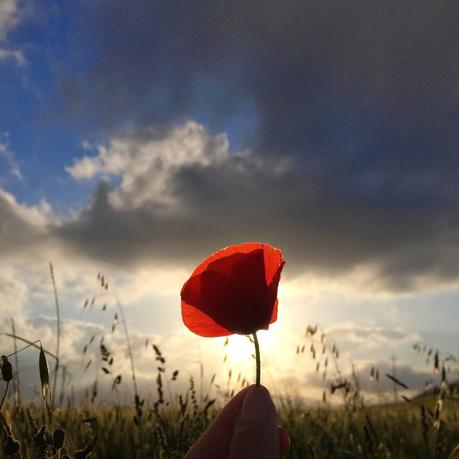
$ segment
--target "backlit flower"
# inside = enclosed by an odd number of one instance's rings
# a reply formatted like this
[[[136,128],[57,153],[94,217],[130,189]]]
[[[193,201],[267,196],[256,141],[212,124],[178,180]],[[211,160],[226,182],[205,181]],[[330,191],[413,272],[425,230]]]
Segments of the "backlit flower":
[[[219,250],[204,260],[194,271],[183,287],[181,293],[181,307],[184,324],[192,331],[200,336],[211,337],[239,334],[250,335],[261,329],[268,329],[270,323],[276,322],[277,316],[277,292],[282,269],[285,263],[280,250],[266,244],[258,243],[243,243]]]

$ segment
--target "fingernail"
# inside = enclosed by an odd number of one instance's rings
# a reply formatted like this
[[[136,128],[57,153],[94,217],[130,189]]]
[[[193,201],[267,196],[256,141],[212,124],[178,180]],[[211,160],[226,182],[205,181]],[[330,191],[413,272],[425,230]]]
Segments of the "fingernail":
[[[267,389],[261,386],[257,387],[253,387],[246,396],[243,403],[240,416],[240,422],[245,423],[253,423],[265,421],[271,413],[273,409],[273,404],[271,398]]]

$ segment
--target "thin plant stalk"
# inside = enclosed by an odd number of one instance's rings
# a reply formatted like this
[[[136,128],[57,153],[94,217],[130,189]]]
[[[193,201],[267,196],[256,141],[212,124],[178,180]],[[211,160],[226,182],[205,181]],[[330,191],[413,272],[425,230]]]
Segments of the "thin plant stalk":
[[[52,390],[51,403],[53,407],[55,403],[55,398],[57,383],[58,374],[59,366],[60,344],[61,329],[60,312],[60,308],[57,290],[55,278],[54,271],[52,263],[49,264],[51,278],[53,287],[54,295],[56,310],[56,320],[57,318],[56,326],[57,330],[56,339],[56,356],[54,372],[54,378]]]
[[[1,401],[0,402],[0,412],[3,407],[4,401],[5,403],[6,396],[7,396],[10,384],[10,381],[7,381],[4,393]]]
[[[111,287],[111,291],[109,294],[115,299],[117,307],[121,317],[121,321],[117,323],[122,323],[124,331],[127,346],[129,361],[130,359],[131,372],[133,384],[135,398],[138,399],[138,391],[137,382],[136,378],[135,365],[130,338],[127,322],[125,317],[124,310],[122,306],[115,288],[111,286],[115,284],[108,279]],[[108,284],[104,284],[106,289]]]
[[[18,350],[15,345],[15,351],[7,356],[8,358],[11,357],[15,356],[21,352],[29,348],[30,347],[36,347],[38,348],[37,344],[41,344],[41,341],[39,340],[35,340],[37,341],[31,342],[26,346]],[[13,340],[20,339],[20,338],[15,335],[11,335],[15,339]],[[24,340],[25,342],[28,340]]]
[[[52,416],[52,407],[50,399],[49,376],[49,372],[48,365],[46,359],[46,353],[57,361],[58,361],[57,357],[50,352],[43,349],[42,345],[40,340],[36,340],[34,343],[24,338],[8,333],[1,333],[0,331],[0,336],[6,336],[23,341],[23,342],[27,343],[27,346],[9,355],[8,357],[15,355],[30,347],[34,347],[40,350],[40,358],[39,362],[40,372],[40,376],[42,387],[42,392],[48,412],[50,421]],[[8,391],[10,381],[8,380],[4,396],[0,404],[0,409],[2,407]],[[44,389],[47,386],[49,401],[46,397]],[[64,366],[63,369],[67,369]]]
[[[17,340],[18,339],[14,338],[14,346],[15,368],[15,377],[13,381],[13,385],[15,393],[17,406],[18,405],[20,405],[21,400],[20,383],[19,370],[18,351],[17,344]],[[11,322],[12,334],[16,335],[15,323],[13,317],[10,318]]]
[[[130,339],[127,323],[125,318],[124,311],[122,307],[117,294],[115,293],[116,302],[122,319],[126,340],[128,350],[128,354],[130,361],[131,366],[132,378],[134,388],[135,396],[138,397],[138,391],[135,370],[135,366]]]
[[[59,405],[62,405],[64,401],[64,395],[67,372],[66,367],[65,366],[61,371],[62,372],[61,381],[61,385],[59,401]]]
[[[256,332],[254,332],[252,336],[253,336],[253,339],[255,347],[255,351],[256,369],[256,386],[260,386],[261,374],[261,362],[259,345],[258,338]]]
[[[39,350],[41,349],[41,343],[39,339],[34,342],[20,336],[9,333],[4,332],[0,332],[0,336],[5,336],[9,337],[13,339],[16,339],[25,343],[29,345],[27,346],[26,346],[17,352],[21,352],[29,347],[34,347]],[[57,359],[56,355],[51,352],[45,349],[42,350],[50,357],[56,360]],[[14,356],[14,352],[13,354],[8,355],[8,357]]]
[[[340,384],[341,383],[346,379],[344,379],[339,365],[338,360],[335,353],[332,352],[331,355],[335,368],[335,370],[338,376],[338,380]],[[324,334],[325,334],[325,332],[322,327],[320,327],[321,333]],[[327,343],[329,342],[328,338],[325,339],[327,339]]]

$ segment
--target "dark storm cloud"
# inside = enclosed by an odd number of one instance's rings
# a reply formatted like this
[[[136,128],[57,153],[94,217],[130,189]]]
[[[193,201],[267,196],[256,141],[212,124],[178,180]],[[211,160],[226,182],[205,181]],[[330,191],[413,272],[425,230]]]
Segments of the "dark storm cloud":
[[[362,167],[374,164],[382,168],[431,166],[432,162],[444,164],[446,152],[457,146],[458,135],[452,135],[458,113],[459,93],[459,77],[458,10],[451,2],[396,0],[367,2],[317,1],[228,1],[196,0],[161,2],[148,0],[119,1],[96,8],[88,36],[99,53],[94,65],[76,79],[67,78],[63,87],[79,97],[81,106],[93,113],[100,109],[99,123],[106,126],[116,120],[176,121],[179,117],[189,117],[201,110],[214,114],[216,118],[238,116],[242,101],[251,100],[259,120],[258,144],[265,149],[297,152],[316,156],[318,161],[335,160],[341,165]],[[439,139],[444,153],[438,158]],[[414,157],[422,164],[411,164]],[[357,164],[356,158],[367,164]],[[390,157],[381,157],[383,151]]]
[[[321,270],[328,273],[341,273],[361,264],[375,265],[381,283],[395,289],[410,289],[418,279],[455,280],[459,273],[458,238],[459,228],[457,204],[459,161],[458,150],[459,92],[459,14],[453,2],[397,0],[365,2],[319,1],[163,1],[116,1],[92,10],[90,22],[79,26],[94,44],[96,59],[77,76],[61,73],[60,86],[70,105],[95,120],[97,128],[112,129],[129,120],[138,126],[173,125],[187,118],[203,116],[211,129],[222,129],[253,111],[258,125],[250,144],[257,162],[230,158],[219,164],[183,166],[174,171],[170,184],[188,212],[162,216],[151,206],[117,209],[107,200],[108,191],[101,187],[93,204],[77,221],[63,225],[59,235],[101,257],[124,261],[153,256],[186,260],[233,241],[261,238],[285,248],[292,270]],[[284,157],[292,166],[278,175],[271,173],[272,164]]]
[[[458,227],[453,207],[447,204],[434,208],[429,206],[395,207],[373,204],[330,192],[324,182],[312,175],[306,179],[303,171],[295,169],[296,164],[254,154],[238,155],[221,153],[214,159],[209,146],[220,152],[222,146],[214,139],[202,140],[204,129],[195,126],[178,142],[153,148],[144,134],[131,133],[114,141],[124,145],[124,152],[108,149],[98,156],[79,161],[84,166],[88,160],[104,174],[108,166],[103,166],[97,161],[104,159],[110,164],[125,164],[118,171],[122,184],[112,190],[105,183],[99,187],[91,205],[72,221],[64,222],[54,230],[64,242],[72,245],[80,252],[122,265],[169,260],[175,263],[194,263],[212,251],[229,244],[249,240],[263,240],[284,249],[290,274],[309,272],[331,275],[347,274],[353,267],[366,266],[375,269],[378,285],[395,290],[406,290],[414,287],[421,278],[428,287],[431,283],[454,280],[459,276]],[[183,158],[183,150],[174,150],[175,145],[187,145],[186,137],[198,129],[201,144],[194,139],[189,146],[200,152],[194,161],[171,166],[160,153],[171,149]],[[157,201],[157,183],[166,183],[168,192],[165,201]],[[176,204],[167,204],[170,196]]]

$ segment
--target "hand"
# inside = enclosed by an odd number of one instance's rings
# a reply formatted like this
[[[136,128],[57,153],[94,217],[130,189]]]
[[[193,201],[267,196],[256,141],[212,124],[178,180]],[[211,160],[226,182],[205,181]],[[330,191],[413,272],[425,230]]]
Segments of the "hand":
[[[222,411],[196,443],[189,450],[184,459],[277,459],[286,454],[290,446],[290,439],[287,430],[277,426],[277,417],[275,408],[268,390],[262,386],[251,386],[242,390],[224,407]]]

